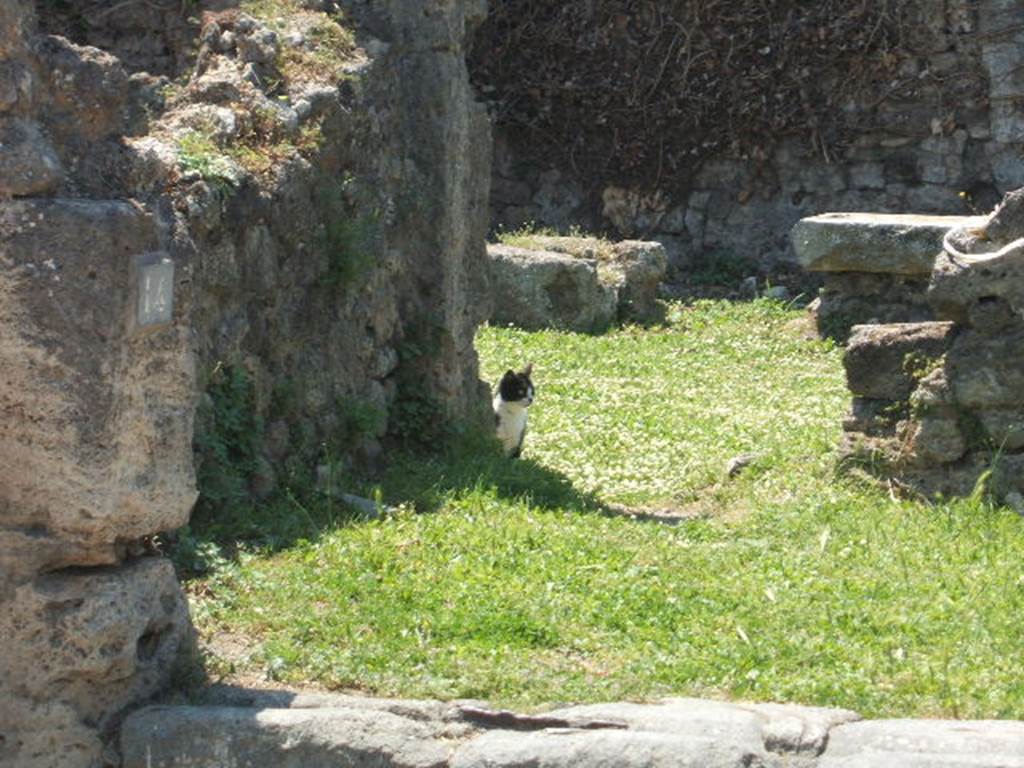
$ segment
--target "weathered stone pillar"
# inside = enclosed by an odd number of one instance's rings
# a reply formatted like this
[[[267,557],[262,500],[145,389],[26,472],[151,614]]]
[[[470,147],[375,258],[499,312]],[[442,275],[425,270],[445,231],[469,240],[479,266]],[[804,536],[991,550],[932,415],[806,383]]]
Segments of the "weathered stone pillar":
[[[185,601],[169,561],[148,554],[147,537],[185,524],[196,496],[191,452],[194,376],[181,271],[161,250],[153,217],[125,202],[48,199],[21,199],[0,203],[0,638],[0,763],[20,766],[93,766],[101,763],[102,737],[125,706],[150,694],[163,680],[189,626]]]

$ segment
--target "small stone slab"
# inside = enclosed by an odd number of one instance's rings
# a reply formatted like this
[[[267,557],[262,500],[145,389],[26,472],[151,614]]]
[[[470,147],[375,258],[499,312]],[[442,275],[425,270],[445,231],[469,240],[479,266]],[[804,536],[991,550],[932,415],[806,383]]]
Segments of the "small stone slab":
[[[814,272],[856,272],[913,275],[927,275],[931,273],[937,254],[941,253],[943,237],[953,228],[981,228],[988,221],[987,216],[946,216],[902,214],[849,213],[828,213],[802,219],[791,230],[791,240],[799,263],[804,269]]]
[[[1007,721],[877,720],[855,723],[833,728],[826,750],[819,763],[818,768],[953,768],[1024,768],[1024,722]]]
[[[427,725],[387,712],[353,708],[267,709],[237,707],[150,707],[130,715],[123,725],[121,737],[123,768],[176,768],[216,766],[272,766],[276,768],[333,768],[337,766],[375,766],[379,768],[441,768],[447,765],[448,749],[435,738]]]

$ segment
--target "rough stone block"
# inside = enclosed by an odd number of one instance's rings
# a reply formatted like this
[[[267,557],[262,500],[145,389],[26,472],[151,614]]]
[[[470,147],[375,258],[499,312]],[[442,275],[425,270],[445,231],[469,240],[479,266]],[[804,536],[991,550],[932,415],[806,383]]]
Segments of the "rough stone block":
[[[34,3],[29,0],[8,0],[0,5],[0,58],[6,58],[26,47],[26,31],[34,26],[36,20],[35,15]]]
[[[1024,139],[1024,122],[1020,108],[1012,104],[995,104],[991,109],[989,114],[991,129],[995,140],[986,142],[985,148],[995,184],[1001,190],[1015,189],[1024,186],[1024,159],[1018,149],[1019,142]]]
[[[982,411],[978,416],[989,440],[997,447],[1005,451],[1019,451],[1024,448],[1024,406],[1015,408],[1005,408]]]
[[[126,542],[185,524],[196,496],[191,444],[195,378],[190,343],[179,306],[178,321],[139,325],[140,311],[146,320],[146,289],[136,258],[154,251],[156,233],[152,218],[127,203],[59,200],[25,200],[0,204],[0,356],[4,372],[0,380],[0,409],[10,415],[0,425],[0,537],[8,542],[32,540],[33,546],[5,550],[8,580],[69,565],[113,564],[123,559]],[[176,290],[164,271],[160,298]],[[167,318],[166,305],[157,315]]]
[[[0,719],[4,738],[0,742],[0,765],[21,768],[96,768],[102,765],[103,744],[95,725],[87,725],[69,704],[58,702],[30,702],[2,691],[6,699],[0,702]]]
[[[872,274],[852,272],[824,273],[824,287],[815,310],[815,320],[820,334],[846,342],[853,325],[869,324],[923,322],[935,320],[934,314],[926,299],[928,281],[922,276]]]
[[[617,299],[618,319],[623,320],[647,321],[657,319],[660,313],[659,288],[666,275],[668,260],[665,247],[660,242],[629,240],[612,243],[588,237],[553,236],[538,235],[531,238],[531,250],[563,254],[594,261],[600,283],[614,290]]]
[[[56,190],[63,179],[63,170],[59,159],[54,149],[34,122],[14,117],[0,117],[0,198],[48,194]]]
[[[1024,110],[1020,104],[1015,101],[1007,100],[993,101],[989,110],[988,119],[991,126],[993,139],[1002,143],[1013,144],[1024,140]]]
[[[955,410],[935,410],[916,421],[912,431],[909,446],[910,458],[920,464],[929,465],[951,463],[961,458],[967,450],[967,443],[961,430]]]
[[[221,707],[151,707],[132,714],[126,720],[121,730],[122,768],[183,768],[190,766],[273,766],[277,768],[331,768],[335,766],[378,766],[382,768],[441,768],[447,765],[448,750],[424,723],[387,712],[355,708],[274,709]]]
[[[598,272],[606,282],[610,282],[617,288],[620,319],[644,321],[657,319],[659,313],[658,297],[660,284],[665,278],[668,262],[665,249],[660,243],[641,241],[625,241],[614,244],[609,258],[598,262]]]
[[[958,227],[977,227],[984,224],[986,217],[939,216],[903,214],[828,213],[802,219],[792,228],[791,237],[798,261],[804,269],[817,272],[856,272],[910,275],[926,275],[931,272],[935,259],[942,247],[942,239],[949,230]]]
[[[73,141],[94,141],[110,136],[127,134],[126,123],[130,115],[130,99],[132,91],[127,74],[119,59],[107,52],[94,47],[77,45],[62,37],[49,36],[41,39],[35,46],[35,52],[41,59],[40,70],[48,75],[48,90],[52,103],[49,107],[51,114],[64,113],[66,119],[49,122],[58,142],[62,139]]]
[[[23,680],[21,692],[37,700],[71,700],[78,703],[83,716],[94,719],[127,703],[139,694],[151,692],[167,670],[189,627],[185,600],[170,560],[158,557],[144,557],[118,568],[49,573],[16,588],[0,620],[0,632],[10,643],[0,661],[3,680],[11,680],[20,670],[32,668],[36,673]]]
[[[1004,37],[988,41],[982,48],[982,57],[983,63],[989,74],[990,83],[989,96],[994,101],[1001,99],[1011,99],[1024,95],[1024,55],[1019,47],[1022,40]]]
[[[596,261],[548,251],[535,251],[503,245],[489,245],[488,251],[494,308],[491,321],[495,323],[509,323],[528,329],[552,328],[585,332],[602,330],[610,325],[616,317],[617,295],[615,289],[600,282]]]
[[[858,397],[888,400],[906,400],[915,388],[918,380],[926,371],[915,370],[930,360],[936,360],[946,352],[953,340],[954,324],[947,322],[886,324],[854,326],[844,357],[848,386],[851,392]]]
[[[32,77],[27,67],[15,61],[0,61],[0,114],[13,109],[22,101],[27,101],[31,96],[33,85]]]
[[[142,558],[120,568],[57,571],[18,586],[0,608],[0,633],[4,638],[4,652],[0,656],[0,718],[5,738],[0,741],[0,759],[10,754],[14,764],[24,768],[60,765],[93,765],[100,746],[95,729],[106,725],[111,714],[157,689],[166,679],[178,649],[190,631],[186,603],[171,563],[163,558]],[[41,732],[49,733],[48,744],[37,738]]]
[[[857,189],[883,189],[885,186],[885,181],[882,163],[872,162],[863,162],[852,165],[849,172],[850,178],[850,187]]]
[[[818,764],[819,768],[937,768],[1024,768],[1024,723],[1003,721],[881,720],[867,721],[840,726],[832,731],[826,751]]]
[[[1019,330],[1014,333],[996,337],[985,336],[975,331],[962,332],[957,338],[948,355],[948,376],[957,401],[960,405],[968,408],[991,409],[1024,405],[1024,330]]]
[[[898,409],[900,403],[890,400],[883,400],[854,397],[850,413],[843,419],[843,429],[847,432],[863,434],[873,437],[889,437],[894,433],[895,425],[893,417],[894,409]]]
[[[1018,323],[1024,316],[1024,245],[1010,246],[990,254],[963,253],[955,256],[943,252],[937,259],[928,291],[928,300],[938,316],[966,324],[981,326],[979,330],[987,326],[998,330],[1013,321],[1016,312]],[[1003,299],[1012,310],[1005,323],[992,316],[993,307],[975,307],[980,302],[992,303],[994,299]],[[977,312],[972,323],[972,312]]]

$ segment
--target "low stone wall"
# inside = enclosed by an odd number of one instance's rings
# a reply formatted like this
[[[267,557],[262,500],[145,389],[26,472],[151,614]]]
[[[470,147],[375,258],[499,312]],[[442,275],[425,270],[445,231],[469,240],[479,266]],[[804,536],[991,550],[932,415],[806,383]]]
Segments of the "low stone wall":
[[[804,270],[824,277],[824,285],[812,309],[820,335],[846,341],[852,325],[894,322],[918,322],[933,319],[934,315],[926,299],[929,276],[945,234],[955,227],[979,227],[986,221],[985,217],[936,216],[912,214],[828,213],[803,219],[794,226],[790,235],[796,259]]]
[[[1024,238],[1024,190],[1011,193],[989,218],[964,222],[947,231],[931,272],[925,298],[936,319],[928,322],[854,325],[844,359],[848,385],[853,397],[852,411],[844,423],[846,459],[902,486],[927,495],[967,495],[978,489],[1020,506],[1024,484]],[[891,263],[902,250],[906,262],[920,252],[921,230],[910,229],[887,240],[889,251],[877,254],[878,263]]]
[[[522,244],[527,247],[493,244],[488,246],[489,271],[493,305],[491,321],[500,324],[510,324],[529,329],[553,328],[581,332],[600,332],[617,322],[652,322],[660,317],[659,288],[666,272],[667,262],[665,251],[659,243],[638,241],[609,242],[591,238],[573,237],[531,236]]]

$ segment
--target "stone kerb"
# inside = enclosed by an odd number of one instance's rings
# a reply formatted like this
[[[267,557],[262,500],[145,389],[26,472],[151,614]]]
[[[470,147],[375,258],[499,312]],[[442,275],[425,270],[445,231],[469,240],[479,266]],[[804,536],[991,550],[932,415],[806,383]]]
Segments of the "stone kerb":
[[[353,764],[416,768],[494,768],[534,765],[557,767],[611,765],[644,768],[688,766],[714,768],[811,764],[825,749],[831,729],[860,719],[852,711],[788,705],[731,703],[679,698],[649,704],[615,703],[579,706],[529,715],[490,709],[475,702],[402,701],[344,696],[255,692],[248,706],[219,704],[215,695],[209,706],[151,707],[128,716],[120,735],[125,768],[159,768],[163,766],[251,765],[326,765]]]
[[[207,706],[151,707],[128,716],[121,733],[123,768],[187,768],[191,766],[291,766],[370,765],[394,768],[583,768],[589,766],[618,766],[634,768],[815,768],[915,766],[997,768],[1024,768],[1024,723],[1009,721],[867,720],[848,710],[781,704],[753,704],[681,698],[649,703],[613,703],[576,706],[528,715],[488,708],[476,702],[401,701],[326,694],[233,691],[212,695]]]
[[[791,239],[798,262],[805,270],[822,274],[825,284],[815,311],[820,334],[845,340],[854,324],[927,321],[935,318],[926,298],[929,276],[946,234],[955,228],[972,229],[984,226],[987,216],[943,216],[908,214],[827,213],[800,220],[791,231]]]

